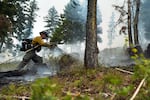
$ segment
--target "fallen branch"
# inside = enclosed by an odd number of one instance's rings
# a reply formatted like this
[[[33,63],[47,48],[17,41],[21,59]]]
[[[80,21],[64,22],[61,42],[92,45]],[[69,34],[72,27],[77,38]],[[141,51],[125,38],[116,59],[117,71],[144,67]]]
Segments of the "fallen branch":
[[[68,95],[76,97],[80,95],[81,96],[82,96],[80,92],[76,91],[77,92],[73,93],[69,91],[62,90],[63,93]]]
[[[23,100],[27,100],[32,99],[30,97],[22,96],[12,96],[0,95],[0,97],[5,98],[15,98]]]
[[[112,95],[111,93],[99,93],[106,98],[109,96],[113,96]]]
[[[114,68],[117,70],[125,73],[132,74],[133,76],[134,73],[129,71],[118,68]]]
[[[110,99],[110,100],[114,100],[114,99],[116,95],[116,93],[114,93]]]
[[[143,79],[142,80],[139,85],[135,92],[134,93],[130,100],[134,100],[134,99],[138,93],[143,84],[144,84],[146,77]]]

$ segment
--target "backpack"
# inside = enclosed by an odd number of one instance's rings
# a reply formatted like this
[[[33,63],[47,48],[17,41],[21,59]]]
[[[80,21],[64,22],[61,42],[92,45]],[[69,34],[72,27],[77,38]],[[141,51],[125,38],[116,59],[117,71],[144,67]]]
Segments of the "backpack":
[[[35,46],[39,45],[38,44],[34,45],[32,43],[32,39],[23,39],[22,41],[22,45],[20,49],[20,51],[26,51],[33,48],[35,50],[38,52],[41,51],[41,46],[39,46],[35,48]]]
[[[20,45],[22,45],[20,49],[20,51],[26,51],[32,48],[33,48],[32,41],[32,39],[22,39],[22,44]]]

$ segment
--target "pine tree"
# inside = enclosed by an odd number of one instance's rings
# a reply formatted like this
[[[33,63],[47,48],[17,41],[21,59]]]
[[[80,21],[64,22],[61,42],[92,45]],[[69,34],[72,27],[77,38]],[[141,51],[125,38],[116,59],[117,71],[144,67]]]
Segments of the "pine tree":
[[[2,0],[4,1],[0,1],[0,52],[1,52],[3,45],[8,43],[9,41],[9,43],[13,41],[10,41],[10,38],[9,37],[13,34],[9,34],[11,33],[12,24],[14,21],[13,19],[17,12],[16,6],[10,1],[8,0]]]
[[[47,24],[45,27],[48,29],[46,30],[50,33],[53,33],[56,27],[58,26],[59,22],[59,16],[57,11],[54,6],[53,7],[49,9],[48,14],[45,18],[44,16],[44,19]]]
[[[33,34],[33,32],[32,31],[34,22],[36,22],[35,18],[36,18],[37,15],[36,12],[37,11],[40,9],[37,7],[37,3],[36,0],[32,0],[34,1],[31,1],[27,12],[28,12],[27,20],[25,30],[24,34],[25,33],[23,37],[23,38],[27,38]]]
[[[33,27],[33,22],[36,20],[34,20],[36,8],[35,0],[30,2],[30,0],[2,0],[4,1],[0,1],[0,14],[2,14],[6,16],[11,23],[11,30],[9,33],[8,30],[6,30],[5,34],[10,33],[8,34],[10,35],[5,35],[5,37],[1,37],[3,38],[0,40],[4,41],[0,43],[2,44],[6,44],[6,47],[10,47],[10,48],[14,46],[12,41],[10,41],[11,37],[17,37],[18,40],[20,40],[27,37],[31,34],[31,30]],[[5,23],[7,22],[6,20]],[[2,48],[2,45],[1,46]]]
[[[85,15],[81,13],[82,11],[82,6],[81,6],[79,1],[77,0],[70,0],[70,2],[65,6],[64,13],[65,22],[64,25],[66,24],[68,25],[64,27],[66,27],[65,30],[66,30],[65,37],[69,37],[67,38],[65,38],[68,43],[76,43],[78,41],[84,41],[85,35],[85,21],[84,23],[82,19],[82,15]],[[86,18],[85,16],[84,20]]]
[[[34,0],[30,2],[30,0],[21,0],[17,1],[17,14],[15,18],[14,31],[15,35],[17,35],[17,38],[19,41],[23,39],[24,38],[26,38],[33,33],[30,33],[33,31],[31,30],[33,27],[33,22],[36,20],[34,19],[36,15],[35,12],[36,11],[38,10],[37,5],[35,0]]]
[[[86,28],[85,30],[86,24],[87,6],[87,2],[86,0],[83,2],[86,2],[82,4],[78,1],[80,0],[70,0],[70,1],[65,7],[63,16],[63,20],[60,20],[63,22],[59,22],[62,24],[58,26],[61,26],[61,28],[56,30],[59,30],[60,34],[64,34],[63,37],[64,37],[64,41],[68,43],[74,43],[80,41],[81,41],[81,42],[85,40],[86,34]],[[97,33],[102,33],[102,31],[100,27],[99,28],[98,26],[101,22],[101,14],[98,8],[96,9],[98,9],[97,18],[98,19],[97,22],[98,23],[97,26],[98,28],[97,29]],[[101,38],[97,39],[100,41],[101,41]],[[57,36],[59,34],[58,32]],[[55,33],[56,35],[56,32]],[[68,38],[65,38],[66,37]]]

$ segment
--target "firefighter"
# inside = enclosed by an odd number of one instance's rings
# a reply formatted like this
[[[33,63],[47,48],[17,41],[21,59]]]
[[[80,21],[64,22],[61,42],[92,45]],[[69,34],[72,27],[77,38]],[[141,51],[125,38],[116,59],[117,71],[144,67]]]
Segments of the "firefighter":
[[[45,31],[43,31],[39,33],[41,35],[39,36],[35,36],[37,37],[33,38],[32,43],[33,47],[26,51],[25,55],[24,55],[23,59],[20,63],[17,68],[17,70],[21,71],[24,67],[24,66],[28,64],[31,59],[34,63],[43,63],[42,58],[43,57],[41,57],[35,53],[38,52],[41,50],[41,46],[48,47],[48,48],[52,48],[56,45],[49,44],[43,41],[45,40],[42,39],[47,39],[48,37],[48,33]]]

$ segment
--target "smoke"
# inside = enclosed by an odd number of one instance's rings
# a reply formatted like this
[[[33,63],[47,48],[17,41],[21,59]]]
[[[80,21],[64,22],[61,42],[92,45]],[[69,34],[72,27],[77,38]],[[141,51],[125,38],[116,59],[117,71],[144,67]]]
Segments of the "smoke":
[[[120,46],[121,47],[107,48],[102,48],[98,43],[98,47],[100,51],[100,52],[98,56],[99,63],[107,67],[120,66],[128,66],[134,63],[133,60],[131,60],[126,50],[126,47]],[[84,56],[85,46],[85,42],[79,42],[72,44],[68,44],[58,45],[58,47],[61,51],[58,52],[57,49],[55,52],[55,48],[52,54],[56,57],[56,56],[58,57],[64,54],[68,54],[74,58],[75,58],[81,61],[82,63],[84,60]]]
[[[34,64],[32,61],[27,67],[28,72],[25,74],[21,76],[16,77],[7,77],[7,79],[14,80],[34,81],[35,79],[44,77],[51,76],[56,74],[58,70],[57,68],[60,66],[54,64],[48,60],[50,56],[52,56],[58,58],[62,55],[64,54],[68,54],[74,58],[75,58],[83,62],[84,58],[85,44],[85,42],[78,42],[74,44],[69,44],[57,45],[59,46],[53,49],[52,50],[47,48],[43,48],[41,52],[38,53],[39,55],[43,57],[44,61],[45,64]],[[121,66],[128,66],[134,63],[127,54],[126,51],[126,49],[122,47],[117,47],[115,48],[106,48],[102,50],[100,50],[100,52],[98,56],[99,57],[98,59],[100,64],[106,67]]]
[[[99,62],[103,65],[107,67],[120,66],[128,66],[134,63],[133,60],[131,60],[127,52],[126,53],[126,48],[121,47],[118,47],[114,48],[107,48],[101,51],[99,57]]]
[[[150,15],[149,10],[150,6],[148,5],[150,5],[150,1],[148,0],[144,0],[144,2],[140,2],[143,4],[141,4],[140,17],[140,24],[144,26],[140,28],[143,28],[145,30],[142,30],[142,34],[144,34],[146,39],[149,40],[150,40],[150,34],[149,36],[150,28],[150,18],[149,20]]]
[[[0,63],[4,62],[8,60],[14,56],[12,54],[7,51],[9,50],[4,51],[6,52],[0,53]]]
[[[56,74],[56,71],[52,70],[51,67],[46,64],[32,64],[34,63],[31,64],[27,66],[26,67],[26,72],[22,75],[17,76],[5,77],[6,79],[11,80],[16,80],[16,81],[18,80],[21,81],[19,80],[24,81],[33,81],[38,78],[41,78],[51,76]],[[33,66],[30,66],[31,65]]]
[[[23,79],[26,81],[32,81],[38,78],[40,78],[54,75],[56,74],[56,70],[54,74],[54,70],[50,69],[52,68],[46,64],[35,64],[30,68],[32,69],[28,69],[30,70],[24,75],[23,74]]]
[[[76,42],[78,43],[67,44],[59,45],[59,48],[63,50],[66,54],[69,54],[73,57],[80,60],[81,61],[83,61],[84,55],[85,46],[85,42]]]

